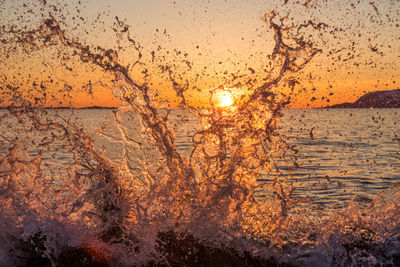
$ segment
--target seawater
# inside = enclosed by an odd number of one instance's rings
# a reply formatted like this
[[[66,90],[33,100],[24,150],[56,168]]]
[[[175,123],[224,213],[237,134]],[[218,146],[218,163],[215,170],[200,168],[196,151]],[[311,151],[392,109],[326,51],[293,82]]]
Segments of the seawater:
[[[285,161],[276,157],[277,172],[273,174],[264,172],[257,178],[257,183],[271,185],[280,175],[292,189],[291,199],[297,201],[286,216],[294,222],[281,221],[277,240],[257,239],[256,244],[251,244],[251,238],[240,239],[241,246],[262,258],[275,257],[272,264],[287,263],[303,266],[315,261],[322,265],[353,265],[357,263],[370,264],[380,262],[398,263],[390,257],[396,254],[398,246],[397,228],[399,224],[396,218],[400,161],[398,132],[399,126],[397,120],[400,109],[285,109],[277,125],[279,133],[296,154],[297,166],[289,168]],[[77,181],[81,175],[100,175],[103,169],[89,167],[92,160],[86,150],[80,151],[85,143],[76,148],[85,167],[79,171],[72,163],[77,155],[71,152],[70,148],[50,135],[36,134],[28,130],[39,128],[17,120],[6,111],[2,111],[2,124],[7,126],[2,129],[1,136],[3,198],[13,194],[21,194],[22,200],[26,198],[30,201],[15,212],[23,214],[25,230],[25,240],[35,246],[42,246],[35,235],[46,236],[44,245],[49,247],[51,255],[57,253],[55,249],[63,249],[57,243],[84,247],[96,255],[100,253],[100,258],[93,256],[98,262],[117,262],[126,265],[147,263],[154,248],[153,241],[127,239],[131,242],[137,242],[142,254],[139,258],[128,256],[117,261],[111,256],[127,250],[121,246],[113,247],[113,240],[109,246],[97,240],[99,233],[89,229],[102,222],[93,221],[92,215],[85,216],[85,212],[95,212],[95,207],[90,204],[92,199],[102,207],[101,200],[109,186],[102,179]],[[127,191],[134,183],[136,195],[141,191],[140,183],[146,191],[148,183],[163,183],[163,179],[151,181],[143,180],[145,174],[162,171],[157,160],[148,166],[140,166],[147,161],[136,160],[145,156],[155,160],[158,154],[151,145],[142,142],[146,137],[136,115],[130,114],[124,121],[123,127],[116,122],[121,121],[117,109],[46,109],[44,118],[50,117],[53,123],[76,125],[79,132],[92,139],[94,149],[118,166],[128,165],[134,175],[121,175],[119,184]],[[197,115],[182,109],[173,109],[166,118],[173,132],[176,147],[186,160],[192,155],[194,137],[203,127]],[[124,229],[140,226],[145,236],[152,235],[152,222],[139,213],[143,221],[136,217],[132,222],[124,222]],[[255,194],[259,201],[266,203],[266,208],[276,205],[276,197],[271,186]],[[2,263],[11,265],[14,253],[26,254],[26,248],[13,245],[11,251],[24,250],[7,254],[7,245],[3,250]],[[6,233],[17,235],[5,217],[2,222],[9,229],[2,234],[6,244],[13,243]],[[40,214],[52,214],[66,218],[58,222],[45,217],[38,222],[34,210]],[[205,223],[204,234],[209,240],[202,238],[203,242],[214,242],[210,235],[218,231]],[[14,164],[13,176],[17,184],[10,187],[7,164]],[[292,240],[279,239],[279,231],[286,234],[286,227],[296,231],[289,235]],[[134,194],[129,201],[139,201],[139,205],[149,205],[152,201],[152,194],[149,199],[136,199]],[[196,220],[189,224],[191,230],[201,229]],[[73,229],[76,220],[88,220],[77,229]],[[134,140],[134,149],[127,153],[126,144]],[[199,212],[213,212],[212,207],[199,207]],[[18,138],[18,132],[28,134],[30,139]],[[231,229],[226,240],[235,236]],[[276,227],[275,222],[261,227]],[[165,190],[166,197],[170,194],[168,184]],[[377,235],[386,236],[385,240],[377,239]],[[9,148],[11,139],[17,145]],[[126,133],[136,138],[127,140]],[[160,114],[166,114],[167,110],[159,110]],[[63,261],[62,255],[58,255],[58,261]],[[163,188],[162,184],[149,185]],[[156,231],[160,231],[160,225],[156,225]],[[154,196],[158,199],[163,191]],[[119,200],[113,195],[112,202]],[[158,206],[156,212],[163,212]],[[225,219],[217,219],[223,224]],[[188,244],[182,243],[182,249]],[[9,163],[7,157],[14,161]],[[216,212],[224,212],[225,208]]]
[[[313,203],[324,209],[333,209],[346,206],[350,199],[366,204],[371,202],[381,190],[397,184],[400,180],[399,143],[399,132],[400,126],[398,120],[400,113],[399,109],[312,109],[308,110],[285,110],[280,126],[281,133],[287,137],[289,143],[294,144],[300,152],[298,159],[299,168],[293,171],[293,179],[305,182],[296,186],[299,195],[308,198]]]
[[[293,183],[295,188],[295,196],[301,198],[306,201],[309,208],[329,212],[345,207],[351,200],[367,205],[383,190],[398,184],[400,180],[400,124],[398,120],[400,109],[285,109],[279,124],[279,132],[296,150],[300,151],[297,159],[298,167],[289,171],[284,162],[277,160],[278,168],[282,170],[282,175],[291,175],[289,181]],[[110,139],[104,139],[106,133],[101,132],[101,128],[113,122],[115,109],[80,109],[54,110],[48,109],[53,118],[56,114],[67,119],[72,119],[89,135],[97,139],[99,148],[106,149],[105,153],[111,158],[121,161],[121,136],[113,136],[112,146],[108,147]],[[189,157],[193,147],[192,139],[195,133],[201,130],[201,124],[198,117],[183,109],[173,109],[168,116],[170,125],[174,126],[176,147],[185,157]],[[18,124],[3,119],[2,124],[10,126],[2,128],[1,135],[5,137],[12,136]],[[67,164],[70,157],[66,155],[60,155],[53,159],[44,159],[43,164],[51,164],[60,165]],[[265,182],[271,181],[269,175],[265,173],[257,180]],[[38,151],[31,151],[31,156],[35,155]],[[7,152],[3,146],[2,153]]]

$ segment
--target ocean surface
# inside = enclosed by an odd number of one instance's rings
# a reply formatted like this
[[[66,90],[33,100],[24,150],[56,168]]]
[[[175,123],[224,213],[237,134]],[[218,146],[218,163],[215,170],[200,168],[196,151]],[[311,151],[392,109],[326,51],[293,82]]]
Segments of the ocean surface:
[[[185,252],[188,246],[198,251],[200,245],[183,236],[177,248],[173,245],[175,235],[165,235],[164,229],[176,228],[183,223],[166,221],[166,211],[158,202],[177,213],[185,204],[192,209],[186,227],[197,234],[205,236],[205,244],[211,244],[212,257],[206,262],[201,251],[189,257],[190,253],[182,256],[189,265],[196,261],[214,265],[221,255],[235,261],[239,266],[248,260],[222,250],[214,250],[220,244],[250,252],[264,262],[272,259],[272,267],[283,262],[305,267],[312,262],[325,266],[352,266],[379,263],[397,264],[399,241],[398,234],[398,188],[400,168],[399,109],[285,109],[275,129],[286,145],[277,151],[296,155],[291,163],[283,157],[275,157],[274,172],[262,170],[257,177],[249,176],[240,192],[250,192],[252,181],[255,177],[255,201],[262,209],[260,214],[249,212],[248,219],[254,230],[245,238],[229,225],[230,213],[239,216],[231,206],[222,205],[218,197],[235,184],[228,180],[218,180],[215,195],[208,201],[209,192],[216,182],[200,181],[197,186],[207,186],[204,192],[198,191],[189,202],[185,195],[172,187],[174,180],[165,182],[163,174],[168,163],[160,159],[158,150],[148,138],[148,128],[143,127],[137,115],[123,109],[118,111],[114,109],[47,109],[30,119],[12,115],[6,110],[1,111],[2,127],[0,135],[2,197],[7,216],[0,221],[7,231],[3,231],[4,248],[0,248],[0,264],[29,264],[41,257],[48,263],[47,253],[58,262],[65,262],[64,256],[74,253],[73,260],[84,261],[105,262],[126,265],[149,264],[149,259],[156,259],[167,253],[170,261]],[[175,145],[185,161],[193,160],[193,142],[203,127],[199,117],[186,110],[176,109],[168,111],[160,110],[174,134]],[[139,250],[131,251],[131,242],[140,242],[131,236],[123,237],[118,233],[120,227],[141,237]],[[19,240],[8,237],[20,235],[19,228],[13,226],[13,218],[22,215],[25,232]],[[107,167],[108,161],[118,168],[117,183],[110,188],[110,174],[116,167]],[[83,247],[87,252],[63,252],[65,247]],[[127,206],[135,217],[117,217]],[[182,180],[176,185],[190,187],[193,182]],[[165,250],[178,249],[168,252],[160,249],[154,242],[162,242]],[[206,152],[211,155],[216,146],[213,142]],[[241,162],[237,168],[248,168],[247,162]],[[257,185],[268,185],[266,190],[257,189]],[[117,259],[115,255],[122,255],[129,252],[128,256]],[[121,187],[123,191],[113,190]],[[283,183],[276,185],[280,179]]]
[[[300,167],[292,172],[294,181],[298,179],[306,182],[296,186],[298,195],[310,198],[311,202],[323,209],[332,209],[345,206],[350,199],[366,204],[373,200],[381,190],[399,183],[400,179],[400,160],[399,155],[400,139],[400,109],[310,109],[308,110],[285,110],[281,123],[281,133],[288,138],[288,142],[296,146],[299,151],[298,163]]]
[[[367,206],[383,189],[396,185],[400,182],[400,109],[285,109],[279,123],[279,133],[298,153],[297,161],[298,167],[289,169],[283,160],[276,159],[281,176],[290,176],[288,180],[295,186],[294,196],[299,198],[311,209],[325,213],[345,207],[351,201],[355,201]],[[100,131],[115,121],[115,109],[82,109],[68,110],[61,109],[47,111],[52,118],[58,117],[73,121],[87,133],[95,139],[110,159],[117,160],[122,160],[122,145],[118,140],[118,133],[114,132]],[[179,152],[188,158],[193,148],[192,139],[194,134],[202,128],[201,124],[196,116],[183,109],[175,109],[170,112],[168,120],[176,135],[175,144]],[[53,158],[43,158],[42,164],[49,164],[60,165],[67,164],[71,157],[68,153],[59,153]],[[2,137],[12,136],[18,127],[18,123],[14,123],[5,116],[1,124],[9,126],[2,128],[0,133]],[[257,181],[269,182],[273,180],[266,172]],[[35,156],[38,151],[30,150],[31,156]],[[141,125],[132,123],[132,130]],[[2,146],[2,153],[6,152],[6,147]],[[261,195],[260,198],[269,196]]]

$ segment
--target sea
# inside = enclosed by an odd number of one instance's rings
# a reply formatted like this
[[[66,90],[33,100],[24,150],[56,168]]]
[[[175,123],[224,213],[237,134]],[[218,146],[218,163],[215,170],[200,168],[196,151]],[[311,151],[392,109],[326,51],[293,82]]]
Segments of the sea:
[[[283,175],[290,175],[289,181],[295,185],[295,195],[309,201],[310,206],[317,209],[333,211],[346,205],[352,200],[364,204],[368,204],[383,190],[396,185],[400,182],[400,134],[399,109],[325,109],[285,109],[278,125],[279,134],[285,138],[287,143],[299,151],[297,161],[298,167],[294,168],[289,172],[283,162],[277,159],[278,168],[282,169]],[[61,109],[49,110],[52,117],[59,116],[68,120],[74,120],[80,128],[94,138],[108,136],[100,129],[115,119],[115,109],[92,109]],[[195,133],[201,130],[201,123],[198,117],[184,109],[175,109],[170,111],[168,123],[174,126],[175,138],[175,145],[178,151],[188,158],[193,148],[192,139]],[[121,147],[116,144],[119,137],[115,136],[115,142],[112,148],[107,148],[106,152],[109,157],[117,160],[121,155]],[[68,163],[69,157],[61,156],[50,160],[54,163],[62,165]],[[18,125],[12,125],[3,129],[2,135],[6,136],[12,134]],[[267,182],[271,180],[267,173],[263,173],[257,180]],[[33,157],[37,151],[31,151]],[[166,110],[160,110],[161,115]]]
[[[331,223],[332,219],[345,214],[350,206],[364,212],[371,209],[383,195],[386,201],[395,201],[398,190],[400,164],[399,109],[284,109],[277,125],[277,130],[285,143],[296,155],[294,167],[288,168],[288,163],[277,156],[275,167],[278,171],[274,174],[263,170],[257,178],[256,183],[268,186],[276,182],[277,177],[284,180],[292,188],[290,198],[296,200],[296,208],[290,209],[296,217],[296,211],[300,206],[303,218],[299,221],[323,221]],[[55,192],[65,191],[61,195],[76,193],[72,202],[75,207],[67,207],[60,213],[73,213],[84,206],[83,202],[90,192],[91,198],[97,195],[92,191],[78,192],[77,188],[82,190],[83,184],[70,191],[64,187],[70,183],[78,183],[78,177],[71,172],[76,155],[62,143],[57,144],[56,138],[43,134],[35,123],[22,123],[7,110],[1,110],[3,128],[0,133],[1,141],[3,195],[10,194],[9,190],[17,190],[28,182],[26,167],[42,169],[34,174],[42,176],[30,181],[32,189],[27,191],[21,190],[22,194],[31,194],[41,186],[39,200],[46,195],[59,198]],[[134,140],[132,136],[143,136],[143,130],[138,118],[131,114],[130,123],[118,124],[121,120],[118,109],[97,109],[44,109],[44,118],[53,118],[44,128],[52,124],[57,131],[63,131],[59,126],[66,123],[79,129],[80,133],[93,139],[93,148],[102,151],[103,155],[118,165],[126,165],[127,160],[133,162],[143,151],[139,149],[128,156],[126,147],[128,142],[134,142],[137,147],[146,146],[146,154],[156,154],[151,147]],[[174,136],[174,144],[185,160],[189,160],[194,150],[194,136],[204,129],[198,116],[190,111],[182,109],[159,110],[173,130]],[[306,251],[307,258],[325,265],[333,264],[337,261],[337,265],[359,263],[360,257],[352,262],[338,260],[327,252],[314,252],[308,247]],[[307,261],[285,257],[275,251],[276,260],[270,264],[291,264],[303,266]],[[16,167],[14,179],[19,178],[10,189],[11,179],[7,174],[6,162],[7,155],[11,155],[16,162],[10,164]],[[257,189],[255,195],[259,202],[269,203],[276,197],[267,190]],[[369,251],[367,259],[362,264],[385,262]],[[44,231],[49,222],[44,222],[31,225],[34,231]],[[2,264],[10,264],[10,257],[6,251],[2,250]],[[27,209],[41,209],[31,199],[24,205],[33,205]],[[35,246],[38,241],[27,235],[24,240]],[[32,136],[29,140],[14,138],[19,131],[24,133],[19,136]],[[64,204],[71,205],[71,201],[60,197],[60,206]],[[147,171],[154,171],[160,163],[155,162]],[[80,154],[89,153],[79,147],[75,147]],[[64,225],[61,229],[72,235],[69,228]],[[41,158],[40,163],[33,163],[40,153]],[[16,139],[14,147],[10,147],[11,138]],[[126,175],[123,179],[142,179]],[[128,165],[133,169],[141,169],[138,165]],[[29,254],[20,243],[18,248]],[[39,134],[31,134],[28,130],[39,131]],[[395,265],[398,264],[391,259],[386,261]],[[381,251],[378,256],[387,255]],[[334,242],[344,242],[339,238]],[[85,164],[91,165],[88,159]]]

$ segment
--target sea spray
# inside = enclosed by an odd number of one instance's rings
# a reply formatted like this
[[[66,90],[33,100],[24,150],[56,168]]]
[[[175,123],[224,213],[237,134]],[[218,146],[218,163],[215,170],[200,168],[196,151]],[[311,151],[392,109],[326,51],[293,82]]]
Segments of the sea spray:
[[[41,23],[34,29],[19,29],[11,25],[2,29],[2,45],[9,58],[46,51],[68,70],[78,72],[82,66],[105,74],[101,84],[121,100],[122,104],[94,135],[88,134],[72,119],[62,116],[60,111],[44,109],[46,101],[58,98],[51,88],[51,78],[32,84],[17,85],[17,81],[2,80],[3,100],[9,107],[2,117],[15,131],[1,136],[7,151],[1,158],[1,202],[3,251],[8,251],[7,261],[17,265],[64,265],[70,255],[75,260],[74,265],[135,265],[158,264],[172,265],[197,264],[202,265],[217,264],[219,258],[234,265],[252,265],[305,264],[317,260],[326,265],[346,265],[387,263],[398,264],[398,193],[382,205],[380,211],[369,215],[370,208],[362,209],[355,203],[325,219],[309,216],[294,195],[294,188],[276,168],[275,159],[282,158],[288,166],[296,167],[297,151],[283,140],[277,131],[281,110],[287,106],[293,96],[280,93],[279,88],[285,87],[295,94],[298,83],[294,76],[306,66],[320,50],[298,33],[306,27],[319,32],[328,25],[311,22],[292,27],[286,26],[286,18],[273,11],[264,15],[264,22],[273,35],[274,47],[267,59],[269,69],[261,84],[247,84],[249,93],[229,108],[216,107],[211,96],[208,111],[189,105],[185,95],[186,85],[180,83],[174,68],[166,64],[155,67],[167,75],[180,101],[179,107],[186,109],[199,120],[193,134],[190,154],[185,155],[176,147],[176,129],[170,122],[170,111],[160,111],[158,94],[148,83],[139,81],[131,73],[132,67],[139,66],[145,80],[153,66],[144,60],[143,48],[132,38],[130,27],[117,17],[114,29],[119,45],[125,44],[137,57],[130,65],[122,63],[121,50],[90,46],[71,36],[56,10],[48,14],[41,11]],[[70,98],[75,88],[66,84],[61,93]],[[270,178],[270,183],[257,181],[266,173]],[[225,92],[230,89],[224,84],[215,89]],[[93,87],[89,86],[84,88],[90,96]],[[42,9],[52,8],[44,1]]]

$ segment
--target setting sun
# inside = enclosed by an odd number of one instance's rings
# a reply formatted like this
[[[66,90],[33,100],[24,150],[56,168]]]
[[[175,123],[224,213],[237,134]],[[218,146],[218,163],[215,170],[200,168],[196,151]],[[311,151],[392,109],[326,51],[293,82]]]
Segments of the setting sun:
[[[218,105],[221,107],[227,107],[232,105],[233,103],[232,93],[226,91],[222,93],[221,94],[219,97],[219,101]]]

